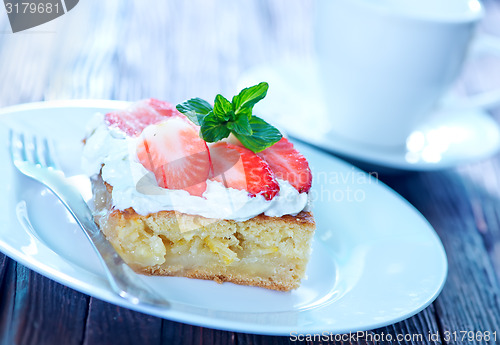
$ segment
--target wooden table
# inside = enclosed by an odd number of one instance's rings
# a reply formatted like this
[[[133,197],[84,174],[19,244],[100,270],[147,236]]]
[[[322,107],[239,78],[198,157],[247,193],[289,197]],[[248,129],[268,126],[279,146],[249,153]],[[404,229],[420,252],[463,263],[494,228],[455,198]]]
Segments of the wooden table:
[[[215,93],[232,94],[241,73],[252,66],[272,61],[311,57],[312,53],[312,0],[197,0],[183,1],[81,0],[77,7],[62,17],[27,32],[12,34],[4,10],[0,14],[0,106],[43,100],[87,98],[134,100],[149,96],[177,102],[196,95],[210,100]],[[442,293],[432,305],[410,319],[373,331],[396,334],[438,333],[443,337],[446,331],[500,331],[500,155],[476,163],[436,172],[407,173],[395,175],[379,175],[382,180],[411,202],[433,225],[445,246],[449,262],[449,275]],[[0,254],[0,344],[281,344],[290,342],[289,338],[241,334],[186,325],[134,312],[82,294],[44,277]],[[467,69],[461,85],[469,92],[500,86],[500,59],[484,59]],[[481,30],[500,36],[500,1],[484,1],[488,13]],[[451,341],[458,344],[472,344],[477,342]],[[498,119],[500,110],[492,114]]]

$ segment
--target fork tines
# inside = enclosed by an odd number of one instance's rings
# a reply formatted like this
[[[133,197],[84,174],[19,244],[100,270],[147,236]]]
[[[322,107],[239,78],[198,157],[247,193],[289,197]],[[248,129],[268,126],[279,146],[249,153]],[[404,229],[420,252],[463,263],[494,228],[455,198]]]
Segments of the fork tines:
[[[44,167],[50,167],[54,169],[58,169],[58,165],[53,153],[54,151],[53,145],[44,137],[39,137],[35,135],[28,135],[24,133],[19,133],[10,128],[10,147],[13,161],[26,161],[30,163]]]

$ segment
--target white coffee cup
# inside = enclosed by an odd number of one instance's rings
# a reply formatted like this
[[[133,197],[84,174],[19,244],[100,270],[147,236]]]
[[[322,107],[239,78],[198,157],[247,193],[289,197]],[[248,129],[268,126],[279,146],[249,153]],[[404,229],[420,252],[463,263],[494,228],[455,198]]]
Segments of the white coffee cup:
[[[484,13],[481,3],[475,0],[316,0],[315,26],[317,55],[321,81],[332,127],[332,134],[361,143],[386,147],[402,145],[412,130],[436,109],[447,94],[454,81],[459,77],[477,27]],[[494,98],[486,103],[499,102],[498,92]]]

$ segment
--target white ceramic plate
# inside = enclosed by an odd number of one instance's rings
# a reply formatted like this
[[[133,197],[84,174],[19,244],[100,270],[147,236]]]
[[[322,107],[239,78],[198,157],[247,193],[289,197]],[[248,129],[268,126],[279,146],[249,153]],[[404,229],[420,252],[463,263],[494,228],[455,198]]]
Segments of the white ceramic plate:
[[[241,88],[247,87],[263,80],[268,81],[270,87],[265,102],[258,103],[255,109],[294,137],[329,151],[365,164],[363,166],[372,166],[411,171],[422,171],[442,169],[477,160],[493,155],[500,150],[500,130],[498,124],[482,109],[450,109],[436,112],[410,134],[405,145],[392,148],[384,148],[358,143],[333,133],[334,123],[329,119],[328,112],[335,111],[335,104],[330,104],[329,110],[322,95],[323,91],[319,82],[318,69],[314,61],[301,61],[272,65],[259,66],[247,72],[239,82]]]
[[[5,109],[0,113],[0,161],[5,162],[0,171],[0,225],[0,250],[15,260],[52,279],[82,292],[109,302],[163,318],[218,329],[260,334],[287,335],[291,332],[314,333],[326,331],[338,333],[371,329],[393,323],[411,316],[424,308],[434,300],[443,286],[447,271],[447,260],[442,244],[430,225],[412,206],[386,186],[353,167],[331,156],[305,146],[297,145],[310,161],[314,176],[313,196],[317,230],[306,278],[299,289],[286,293],[225,283],[220,285],[215,282],[168,277],[140,277],[146,283],[173,302],[170,310],[131,304],[114,295],[109,288],[95,255],[83,234],[58,200],[39,184],[17,173],[11,165],[6,142],[9,128],[44,135],[54,140],[61,164],[68,175],[80,174],[79,155],[86,122],[92,114],[122,107],[128,103],[109,101],[69,101],[28,104]]]

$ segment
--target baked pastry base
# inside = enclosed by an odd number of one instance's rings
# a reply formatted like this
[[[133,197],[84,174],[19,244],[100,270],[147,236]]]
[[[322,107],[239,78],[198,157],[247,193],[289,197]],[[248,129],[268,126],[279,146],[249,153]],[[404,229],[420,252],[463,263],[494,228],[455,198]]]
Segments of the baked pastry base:
[[[315,223],[311,212],[301,212],[295,216],[269,217],[262,214],[242,222],[222,219],[214,219],[172,211],[163,211],[143,216],[138,214],[132,209],[121,211],[112,208],[112,187],[105,183],[99,176],[92,180],[96,212],[95,220],[107,238],[126,262],[137,272],[143,274],[186,277],[255,286],[282,291],[288,291],[298,287],[305,274],[315,227]]]

